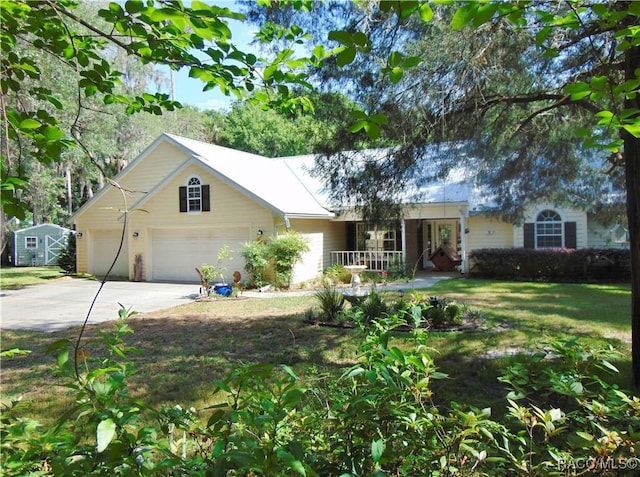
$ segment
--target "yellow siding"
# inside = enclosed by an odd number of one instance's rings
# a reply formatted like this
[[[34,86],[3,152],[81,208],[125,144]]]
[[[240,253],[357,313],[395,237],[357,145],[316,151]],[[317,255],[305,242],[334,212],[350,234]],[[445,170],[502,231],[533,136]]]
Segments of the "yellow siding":
[[[461,215],[461,210],[466,208],[466,203],[448,203],[446,204],[430,204],[418,205],[414,207],[409,207],[405,208],[405,219],[427,219],[431,220],[436,219],[459,219]]]
[[[247,240],[253,239],[259,230],[263,230],[265,239],[272,232],[274,223],[271,211],[257,203],[198,166],[192,165],[177,175],[141,206],[146,212],[135,212],[131,217],[130,230],[139,232],[139,238],[130,243],[130,259],[133,260],[137,254],[142,254],[145,278],[151,277],[151,257],[150,230],[170,228],[199,228],[206,227],[218,229],[236,227],[247,227]],[[211,211],[194,214],[179,212],[179,187],[186,185],[188,179],[194,175],[198,176],[204,184],[210,185],[211,203]],[[239,250],[234,250],[235,255],[239,255]]]
[[[467,227],[469,231],[466,235],[466,240],[467,250],[471,251],[475,249],[492,248],[513,248],[514,228],[512,224],[499,220],[501,219],[482,216],[472,216],[467,219]]]
[[[310,250],[303,257],[301,261],[294,269],[294,274],[293,283],[299,283],[316,278],[331,264],[331,251],[336,250],[341,250],[344,245],[345,238],[344,223],[340,222],[332,222],[325,220],[301,219],[291,219],[291,229],[300,233],[307,238]]]
[[[121,217],[124,211],[128,209],[143,196],[145,192],[149,191],[187,159],[188,157],[182,150],[168,143],[162,143],[146,157],[140,157],[129,166],[118,180],[118,183],[127,193],[109,185],[94,199],[90,206],[78,213],[75,222],[77,231],[83,233],[83,237],[77,241],[77,266],[79,272],[90,273],[88,242],[87,238],[97,230],[116,229],[122,227]],[[131,219],[140,212],[130,214]],[[130,257],[134,256],[130,247]]]

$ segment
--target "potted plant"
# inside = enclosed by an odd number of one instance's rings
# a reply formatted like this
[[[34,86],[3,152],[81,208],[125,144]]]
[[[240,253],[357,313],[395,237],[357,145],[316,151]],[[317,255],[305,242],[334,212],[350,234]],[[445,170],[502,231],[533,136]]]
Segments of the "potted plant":
[[[207,283],[213,283],[213,289],[215,293],[224,296],[230,296],[232,292],[232,287],[225,281],[225,274],[227,270],[226,266],[223,265],[223,262],[232,258],[231,254],[232,250],[225,244],[218,252],[216,265],[204,264],[201,267],[202,274]]]

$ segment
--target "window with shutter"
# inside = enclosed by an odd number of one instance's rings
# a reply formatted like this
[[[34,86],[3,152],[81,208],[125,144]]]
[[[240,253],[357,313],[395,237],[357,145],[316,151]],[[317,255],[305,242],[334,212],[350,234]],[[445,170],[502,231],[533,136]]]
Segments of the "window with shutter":
[[[198,177],[193,176],[189,178],[186,186],[179,187],[179,208],[180,212],[196,213],[203,212],[208,212],[211,210],[210,203],[210,185],[203,185]]]

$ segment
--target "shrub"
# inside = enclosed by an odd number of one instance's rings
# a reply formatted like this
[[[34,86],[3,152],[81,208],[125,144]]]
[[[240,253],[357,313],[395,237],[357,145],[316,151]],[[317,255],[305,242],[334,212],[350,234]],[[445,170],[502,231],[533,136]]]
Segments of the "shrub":
[[[205,280],[209,283],[216,280],[222,283],[226,282],[225,275],[227,271],[227,267],[223,264],[225,260],[232,260],[232,251],[227,245],[223,245],[218,251],[216,265],[211,265],[205,263],[201,265],[201,271]]]
[[[280,288],[290,288],[293,273],[293,269],[295,265],[301,258],[303,253],[309,251],[309,247],[307,241],[301,234],[291,231],[284,235],[270,238],[268,245],[268,255],[273,258],[276,277],[276,286]]]
[[[294,266],[301,258],[303,253],[309,250],[306,239],[300,234],[295,232],[290,232],[278,237],[272,237],[267,241],[259,240],[246,243],[241,253],[245,260],[245,270],[249,273],[250,279],[254,286],[260,287],[270,283],[279,288],[290,288]]]
[[[256,240],[245,244],[241,252],[241,254],[245,260],[245,269],[249,275],[249,280],[252,286],[257,287],[261,287],[267,285],[273,275],[272,266],[268,258],[268,248],[266,242],[260,240]]]
[[[69,274],[73,274],[77,271],[76,266],[76,239],[75,234],[69,233],[67,240],[66,246],[62,250],[58,258],[58,264],[63,270]]]
[[[345,298],[343,294],[325,282],[322,288],[315,293],[315,297],[318,301],[321,309],[323,320],[330,322],[339,321],[343,311],[345,302]]]
[[[361,312],[361,324],[365,326],[371,325],[376,319],[380,319],[385,317],[388,311],[388,308],[381,295],[376,290],[372,290],[368,296],[361,303],[356,306]]]
[[[594,464],[588,475],[633,475],[640,443],[640,399],[606,382],[604,372],[617,372],[611,361],[618,355],[611,349],[590,348],[577,339],[551,341],[511,364],[500,379],[508,390],[505,415],[459,403],[435,405],[433,383],[448,376],[438,371],[427,346],[428,334],[423,330],[414,330],[402,348],[395,345],[394,330],[404,322],[396,316],[373,319],[358,348],[359,362],[337,377],[310,372],[308,379],[314,386],[309,390],[289,367],[260,364],[238,367],[219,382],[213,392],[219,404],[208,408],[205,421],[192,410],[175,405],[158,409],[131,396],[126,384],[133,371],[123,336],[132,332],[124,320],[128,314],[124,309],[113,333],[105,333],[89,350],[69,340],[58,341],[50,348],[57,353],[58,371],[66,387],[75,390],[75,402],[50,428],[44,429],[25,415],[26,408],[13,403],[4,406],[0,419],[0,472],[4,475],[119,475],[142,476],[190,475],[420,475],[512,476],[574,475],[575,465]]]
[[[350,272],[345,269],[343,265],[338,264],[334,264],[325,269],[324,275],[326,278],[331,280],[336,283],[348,284],[351,282],[352,276]]]
[[[520,249],[484,249],[471,251],[469,259],[473,265],[469,271],[470,276],[493,279],[584,282],[603,281],[628,281],[631,276],[631,270],[630,251],[619,249],[548,249],[542,250],[518,248]]]

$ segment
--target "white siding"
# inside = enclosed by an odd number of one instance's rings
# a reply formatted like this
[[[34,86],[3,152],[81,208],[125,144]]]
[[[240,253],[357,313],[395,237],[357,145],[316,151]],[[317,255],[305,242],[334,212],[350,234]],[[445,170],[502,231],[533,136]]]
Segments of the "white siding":
[[[609,248],[626,249],[630,247],[629,241],[625,239],[625,232],[622,226],[619,225],[605,226],[598,222],[596,218],[592,216],[588,216],[588,224],[587,228],[588,234],[588,248]]]
[[[542,203],[532,207],[528,208],[525,214],[525,223],[534,222],[539,213],[547,209],[555,211],[561,216],[563,222],[576,222],[576,248],[584,248],[588,247],[587,228],[587,217],[586,212],[574,209],[561,207],[546,203]],[[524,247],[524,229],[521,225],[514,228],[514,247]]]

